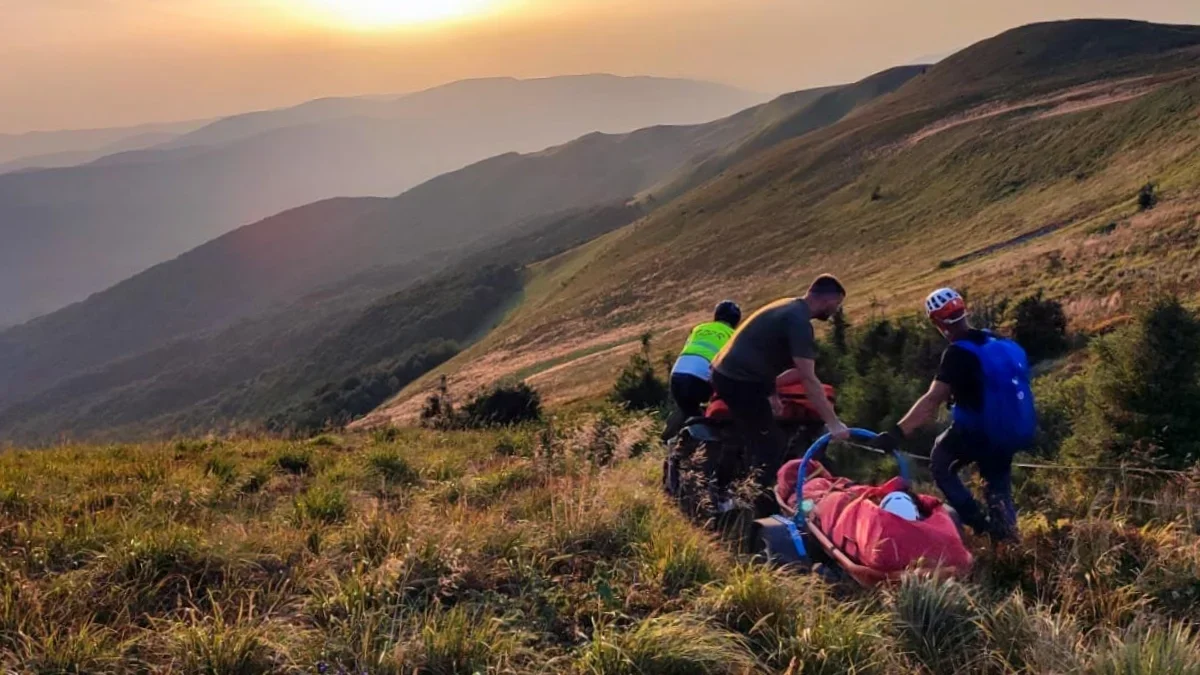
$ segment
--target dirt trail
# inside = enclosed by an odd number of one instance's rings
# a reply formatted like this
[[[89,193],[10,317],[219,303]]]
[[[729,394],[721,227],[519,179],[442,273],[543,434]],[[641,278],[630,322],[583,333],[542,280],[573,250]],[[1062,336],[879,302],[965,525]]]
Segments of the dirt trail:
[[[1076,222],[1073,218],[1055,222],[1000,242],[995,243],[953,258],[941,261],[938,266],[943,269],[953,267],[1027,242],[1056,232]]]
[[[1050,107],[1033,119],[1044,119],[1132,100],[1150,93],[1168,81],[1169,77],[1144,76],[1076,87],[1056,94],[1018,102],[985,104],[961,114],[943,119],[915,133],[900,143],[901,147],[911,147],[939,133],[967,124],[1011,113]]]

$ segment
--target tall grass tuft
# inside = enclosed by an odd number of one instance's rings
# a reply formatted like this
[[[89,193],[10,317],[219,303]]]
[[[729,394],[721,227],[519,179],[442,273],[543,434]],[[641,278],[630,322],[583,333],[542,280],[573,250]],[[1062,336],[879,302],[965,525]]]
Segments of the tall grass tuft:
[[[331,578],[328,583],[315,588],[310,603],[310,614],[324,636],[323,654],[336,665],[352,672],[400,672],[392,657],[401,639],[402,617],[402,598],[399,589],[393,588],[377,575],[370,575],[365,568],[359,567],[352,572]]]
[[[805,592],[823,593],[823,589],[807,582],[808,578],[797,578],[780,569],[753,564],[740,564],[733,568],[726,580],[708,585],[699,605],[710,615],[727,627],[745,634],[752,634],[764,631],[775,633],[794,633],[799,624],[799,617],[806,601]]]
[[[215,456],[210,458],[206,461],[205,468],[205,474],[216,478],[219,483],[223,486],[231,485],[237,481],[237,466],[232,460],[227,457],[221,456]]]
[[[658,518],[651,529],[648,541],[639,547],[644,577],[658,584],[667,595],[675,595],[687,589],[696,588],[716,579],[720,573],[720,565],[713,555],[711,543],[705,536],[673,519]]]
[[[640,675],[651,673],[658,675],[737,675],[750,672],[757,664],[742,636],[710,625],[694,615],[677,613],[645,619],[630,630],[621,630],[609,624],[597,627],[589,644],[581,650],[578,661],[579,670],[590,675]]]
[[[520,646],[516,636],[503,630],[499,620],[485,616],[484,612],[472,612],[460,606],[446,611],[434,611],[427,615],[421,631],[422,665],[419,672],[426,672],[432,675],[457,675],[461,673],[487,673],[504,667]]]
[[[420,472],[412,466],[410,462],[393,449],[376,450],[369,458],[368,462],[372,473],[390,485],[397,486],[413,485],[420,481]]]
[[[1195,628],[1181,623],[1132,627],[1121,638],[1114,638],[1108,648],[1100,652],[1089,666],[1088,672],[1094,675],[1200,675],[1200,639]]]
[[[792,672],[816,675],[870,675],[887,673],[895,658],[889,659],[886,632],[886,616],[853,602],[826,598],[807,609],[801,616],[801,626],[792,636],[781,636],[779,643],[782,654]],[[776,656],[781,665],[783,660]]]
[[[126,660],[122,657],[126,646],[121,643],[112,629],[97,624],[89,620],[76,627],[65,625],[47,625],[31,634],[20,633],[15,640],[15,647],[8,658],[0,654],[0,663],[11,669],[5,672],[60,674],[77,674],[115,672]],[[8,659],[16,661],[5,664]]]
[[[1078,654],[1083,650],[1083,639],[1069,614],[1051,615],[1045,608],[1028,606],[1021,593],[1017,592],[984,611],[981,621],[981,627],[988,646],[990,658],[996,668],[1005,673],[1060,673],[1075,672],[1079,670]]]
[[[318,486],[305,491],[295,502],[295,514],[298,522],[315,522],[329,524],[339,523],[345,520],[350,510],[349,502],[345,494],[339,487]]]
[[[283,472],[298,475],[309,474],[313,468],[313,452],[306,448],[296,448],[292,447],[281,451],[274,457],[274,465]]]
[[[981,636],[980,617],[970,591],[959,582],[951,579],[941,579],[925,574],[907,574],[892,594],[891,599],[897,633],[902,647],[909,652],[934,675],[953,675],[977,666]]]
[[[220,605],[213,602],[213,613],[207,617],[193,610],[186,621],[173,627],[161,626],[166,633],[175,668],[180,672],[231,675],[260,675],[277,672],[277,665],[286,659],[271,641],[267,626],[255,619],[253,606],[241,606],[232,621],[228,621]]]

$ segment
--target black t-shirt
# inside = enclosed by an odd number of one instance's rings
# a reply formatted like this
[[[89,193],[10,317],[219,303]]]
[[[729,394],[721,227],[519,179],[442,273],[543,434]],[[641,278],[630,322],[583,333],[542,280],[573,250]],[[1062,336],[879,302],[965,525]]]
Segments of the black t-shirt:
[[[815,355],[815,342],[809,307],[802,298],[781,299],[760,309],[742,323],[713,362],[714,369],[727,378],[749,382],[759,382],[773,386],[777,376],[794,366],[794,358],[814,359]]]
[[[941,363],[935,379],[950,385],[954,404],[962,406],[967,409],[977,411],[981,409],[983,404],[983,379],[981,363],[975,354],[959,346],[952,344],[943,352]],[[983,331],[971,329],[965,340],[981,345],[987,342],[988,334]]]

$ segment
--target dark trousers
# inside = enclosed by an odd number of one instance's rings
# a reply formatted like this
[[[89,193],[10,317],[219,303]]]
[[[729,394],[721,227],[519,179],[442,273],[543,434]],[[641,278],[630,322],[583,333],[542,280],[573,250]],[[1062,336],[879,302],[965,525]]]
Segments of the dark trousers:
[[[770,492],[776,481],[776,473],[780,467],[787,440],[784,434],[775,421],[770,398],[775,393],[774,383],[748,382],[727,378],[714,370],[712,377],[713,386],[717,394],[728,406],[739,432],[747,443],[752,468],[758,471],[758,480],[763,492],[755,509],[769,511],[774,508],[774,499]]]
[[[667,420],[666,427],[662,437],[664,442],[676,436],[681,430],[688,419],[702,415],[702,407],[712,398],[712,387],[708,381],[690,374],[679,373],[671,375],[670,384],[670,393],[674,404],[673,409]]]
[[[993,450],[986,436],[953,425],[937,438],[931,453],[931,468],[936,484],[944,494],[949,505],[957,511],[962,522],[981,534],[987,532],[1003,537],[1016,532],[1016,511],[1012,496],[1012,469],[1013,453]],[[976,465],[984,482],[988,507],[986,515],[971,492],[960,479],[958,472],[972,463]]]

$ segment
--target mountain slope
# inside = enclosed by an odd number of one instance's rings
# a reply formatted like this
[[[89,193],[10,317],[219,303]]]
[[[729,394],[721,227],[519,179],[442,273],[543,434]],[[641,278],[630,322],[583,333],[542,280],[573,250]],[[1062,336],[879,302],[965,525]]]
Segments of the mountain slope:
[[[313,118],[292,114],[271,122],[263,133],[250,133],[262,127],[261,119],[243,137],[218,125],[180,142],[186,145],[119,154],[84,166],[0,175],[0,297],[0,325],[18,322],[58,308],[188,250],[237,226],[297,205],[337,196],[393,195],[434,176],[502,152],[536,150],[598,130],[622,132],[654,124],[703,121],[729,114],[759,100],[758,96],[716,85],[686,81],[589,76],[531,81],[478,82],[452,87],[453,97],[440,89],[408,96],[393,103],[370,101],[355,104],[385,107],[380,116],[336,117],[288,126],[293,121]]]
[[[32,435],[67,428],[82,433],[110,427],[130,410],[142,408],[138,424],[150,424],[151,415],[166,415],[160,426],[194,424],[196,419],[253,418],[272,411],[261,403],[289,404],[319,383],[348,375],[395,351],[388,338],[357,313],[366,303],[423,275],[431,288],[454,285],[479,265],[523,266],[580,244],[635,220],[648,206],[621,206],[622,202],[659,181],[693,157],[712,154],[800,115],[826,91],[796,93],[726,120],[687,127],[654,127],[622,135],[592,134],[565,145],[529,155],[503,155],[433,180],[392,200],[338,200],[296,210],[234,232],[80,304],[0,335],[0,389],[10,402],[27,401],[0,413],[6,432]],[[369,336],[376,347],[368,361],[351,357],[316,359],[302,350],[357,322],[360,326],[340,334]],[[303,374],[300,378],[271,375],[267,385],[251,384],[240,397],[221,390],[276,368]],[[362,349],[326,345],[324,354],[362,353]],[[391,298],[389,313],[406,311],[404,294]],[[462,334],[437,329],[428,337],[462,340]],[[262,314],[263,308],[286,303],[295,299],[294,307]],[[156,403],[173,400],[175,413],[169,414]],[[170,387],[171,396],[150,396],[161,387]],[[362,210],[352,217],[336,214],[350,208]],[[258,317],[217,329],[258,312]],[[136,402],[151,399],[154,409]]]
[[[771,147],[630,226],[591,243],[536,273],[556,275],[535,302],[521,306],[492,335],[438,371],[453,374],[458,388],[468,389],[505,377],[528,377],[556,402],[597,394],[606,387],[640,332],[665,331],[668,346],[718,298],[737,297],[750,306],[799,291],[816,272],[835,271],[849,284],[851,319],[868,307],[914,307],[927,289],[948,283],[986,292],[1020,295],[1039,287],[1066,301],[1075,321],[1092,322],[1119,312],[1141,292],[1165,283],[1190,294],[1200,290],[1193,270],[1200,257],[1194,219],[1200,199],[1200,59],[1200,29],[1119,22],[1069,22],[1026,27],[1003,34],[943,61],[899,89],[827,127]],[[365,421],[365,425],[407,418],[427,378]],[[1140,213],[1135,195],[1148,178],[1156,183],[1161,201],[1154,211]],[[1054,44],[1052,55],[1021,53],[1030,44]]]
[[[652,77],[622,77],[598,74],[529,79],[491,78],[462,80],[406,95],[319,99],[287,108],[254,112],[223,118],[162,145],[160,149],[166,149],[225,144],[281,129],[351,118],[387,120],[398,122],[419,123],[431,116],[463,116],[480,107],[489,107],[492,114],[503,116],[519,115],[543,106],[563,107],[565,99],[571,99],[576,113],[583,114],[598,108],[608,108],[606,121],[594,130],[624,131],[646,125],[646,110],[656,109],[664,122],[691,123],[706,121],[759,102],[764,96],[708,82]],[[611,95],[638,102],[638,107],[611,106],[604,101]],[[678,109],[684,100],[696,108],[688,110]]]
[[[100,152],[106,148],[125,143],[140,137],[164,134],[173,137],[189,133],[204,126],[207,120],[138,125],[130,127],[51,131],[41,131],[13,134],[0,134],[0,166],[19,161],[25,158],[62,153],[81,153]]]

